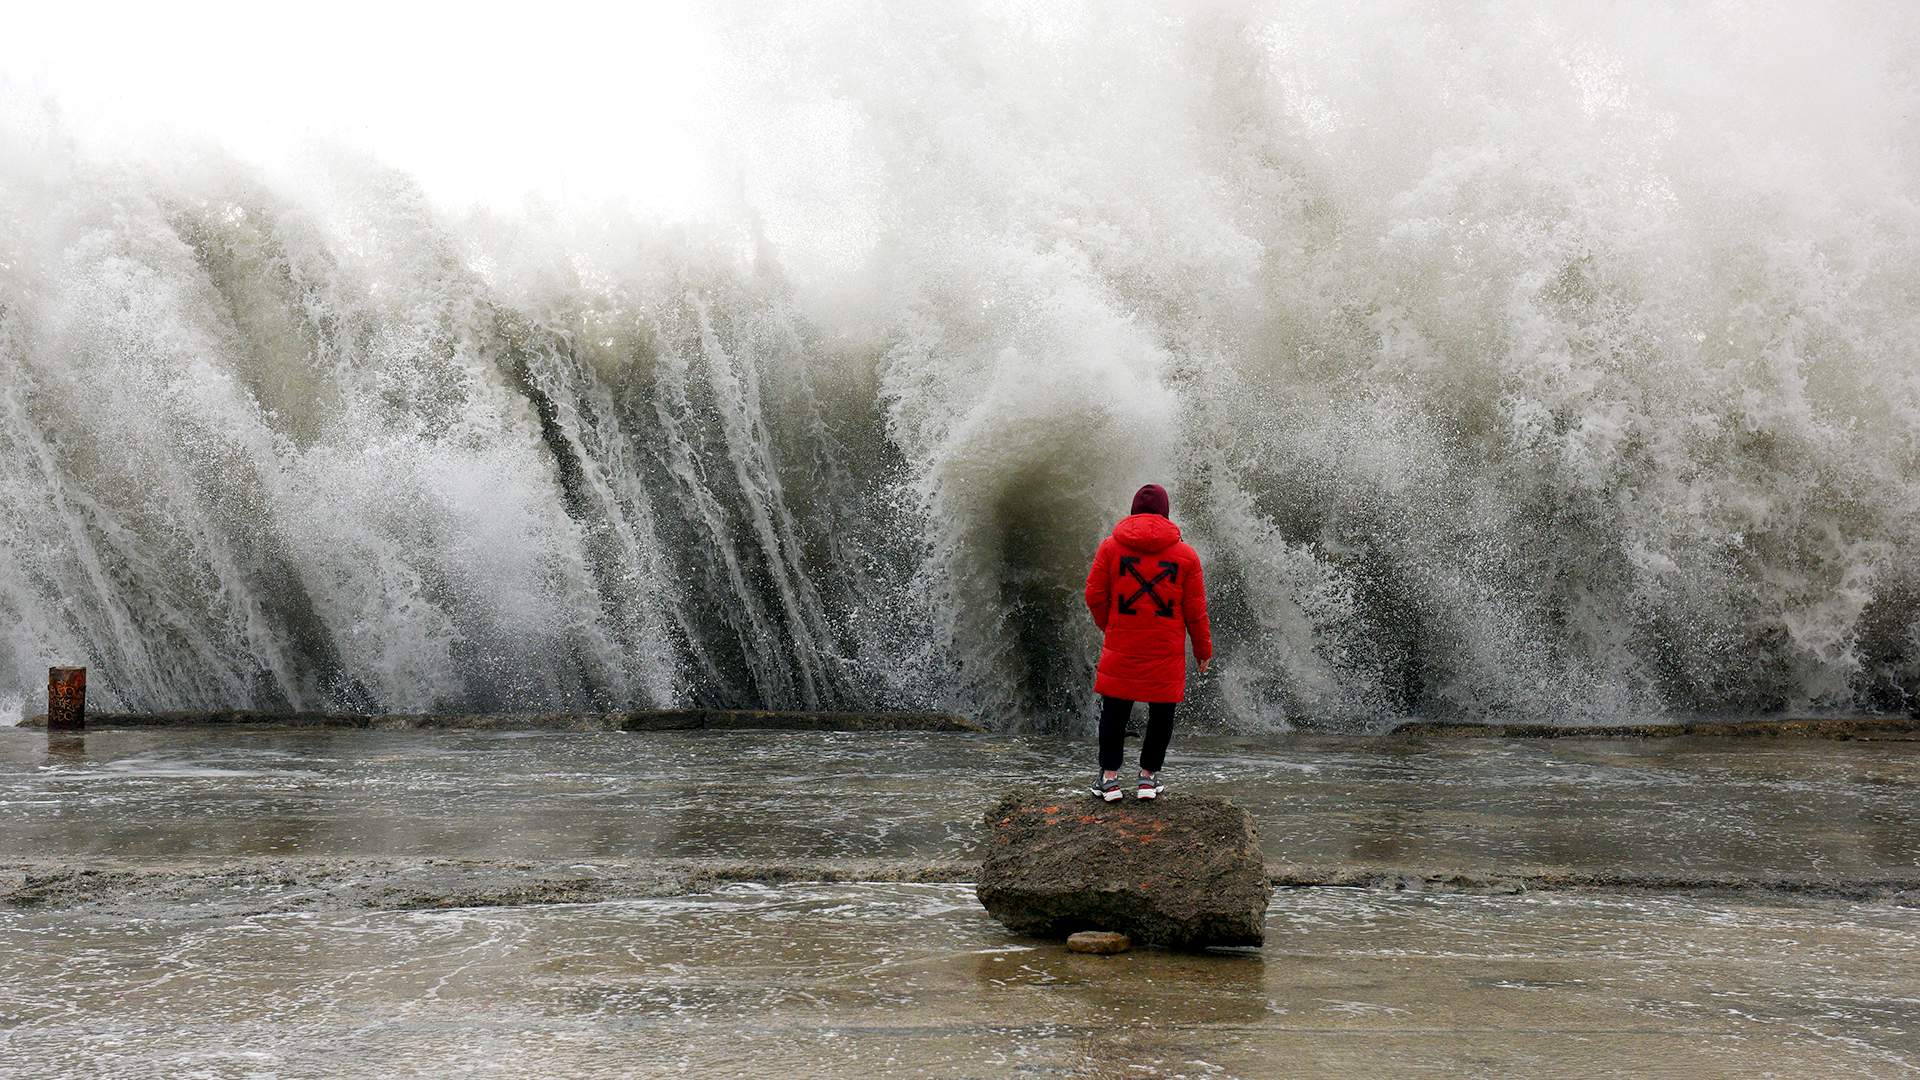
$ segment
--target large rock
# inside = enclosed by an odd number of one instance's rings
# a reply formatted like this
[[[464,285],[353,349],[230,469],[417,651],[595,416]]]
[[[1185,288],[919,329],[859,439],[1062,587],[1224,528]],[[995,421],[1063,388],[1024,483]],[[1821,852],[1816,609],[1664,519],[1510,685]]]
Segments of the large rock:
[[[991,915],[1016,932],[1057,938],[1085,930],[1122,931],[1138,943],[1187,948],[1261,945],[1269,888],[1254,825],[1248,813],[1222,799],[1177,792],[1152,801],[1103,802],[1088,795],[1031,792],[1005,795],[984,815],[988,836],[976,894]]]

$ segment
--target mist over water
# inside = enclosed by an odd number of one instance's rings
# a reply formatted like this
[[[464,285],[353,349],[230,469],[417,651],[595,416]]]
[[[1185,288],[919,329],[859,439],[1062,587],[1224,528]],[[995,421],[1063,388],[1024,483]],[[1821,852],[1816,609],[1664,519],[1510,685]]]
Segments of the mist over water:
[[[787,707],[954,707],[1018,728],[1081,724],[1098,640],[1078,598],[1088,558],[1140,482],[1161,481],[1207,567],[1219,662],[1194,688],[1193,709],[1229,730],[1368,726],[1405,713],[1586,722],[1663,713],[1905,707],[1920,685],[1920,20],[1909,5],[1705,4],[1695,13],[1591,11],[1590,5],[1341,3],[1269,5],[831,5],[714,20],[721,91],[697,103],[724,182],[710,212],[667,224],[606,201],[531,198],[522,210],[452,210],[410,174],[349,150],[314,148],[294,171],[257,166],[212,146],[135,152],[19,101],[0,125],[0,709],[38,694],[49,662],[87,663],[96,708],[564,709],[697,703]]]

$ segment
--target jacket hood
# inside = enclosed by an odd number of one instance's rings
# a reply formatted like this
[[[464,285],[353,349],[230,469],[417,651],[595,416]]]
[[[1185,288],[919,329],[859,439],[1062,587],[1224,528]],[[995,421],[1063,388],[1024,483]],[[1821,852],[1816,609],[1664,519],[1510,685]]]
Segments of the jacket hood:
[[[1177,525],[1164,516],[1152,513],[1142,513],[1129,516],[1118,522],[1112,531],[1113,539],[1126,547],[1151,553],[1165,549],[1180,541],[1181,531]]]

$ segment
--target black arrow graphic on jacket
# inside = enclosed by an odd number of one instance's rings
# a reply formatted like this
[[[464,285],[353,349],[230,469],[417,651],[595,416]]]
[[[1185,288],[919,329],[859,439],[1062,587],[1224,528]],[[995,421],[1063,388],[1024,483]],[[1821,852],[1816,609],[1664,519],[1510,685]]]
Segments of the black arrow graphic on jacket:
[[[1155,606],[1155,614],[1162,617],[1174,617],[1174,607],[1171,599],[1163,599],[1154,588],[1159,582],[1177,583],[1178,566],[1176,562],[1161,560],[1159,564],[1162,570],[1149,580],[1138,568],[1139,558],[1135,556],[1122,556],[1119,560],[1119,567],[1122,574],[1131,576],[1142,587],[1130,596],[1121,595],[1118,599],[1118,610],[1120,614],[1134,614],[1136,604],[1144,597],[1150,597]]]

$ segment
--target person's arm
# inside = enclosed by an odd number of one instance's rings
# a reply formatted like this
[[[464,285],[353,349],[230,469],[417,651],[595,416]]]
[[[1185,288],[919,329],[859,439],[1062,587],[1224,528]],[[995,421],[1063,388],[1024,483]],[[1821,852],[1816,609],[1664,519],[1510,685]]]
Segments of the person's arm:
[[[1192,646],[1195,658],[1202,672],[1208,668],[1213,654],[1203,572],[1197,553],[1193,559],[1190,579],[1183,593],[1183,605],[1186,628],[1192,639]]]
[[[1085,601],[1096,626],[1104,631],[1110,610],[1111,582],[1112,540],[1108,538],[1102,541],[1098,548],[1086,582],[1085,591]]]

